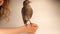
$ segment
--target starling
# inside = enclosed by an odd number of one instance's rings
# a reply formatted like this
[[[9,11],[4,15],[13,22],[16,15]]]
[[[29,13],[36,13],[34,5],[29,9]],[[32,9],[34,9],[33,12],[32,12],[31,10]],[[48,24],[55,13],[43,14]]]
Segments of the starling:
[[[23,20],[25,25],[27,25],[28,20],[30,23],[31,24],[32,24],[30,20],[32,16],[33,12],[33,11],[30,5],[29,6],[30,1],[29,0],[25,0],[23,3],[22,14]]]

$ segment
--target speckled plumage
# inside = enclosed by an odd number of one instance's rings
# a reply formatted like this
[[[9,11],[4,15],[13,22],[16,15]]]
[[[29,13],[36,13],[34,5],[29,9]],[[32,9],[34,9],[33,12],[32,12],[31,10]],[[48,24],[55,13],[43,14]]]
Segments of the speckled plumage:
[[[30,21],[31,17],[32,17],[33,11],[30,5],[29,6],[30,1],[29,0],[25,0],[23,3],[22,14],[23,20],[25,25],[26,23],[27,25],[27,21]]]

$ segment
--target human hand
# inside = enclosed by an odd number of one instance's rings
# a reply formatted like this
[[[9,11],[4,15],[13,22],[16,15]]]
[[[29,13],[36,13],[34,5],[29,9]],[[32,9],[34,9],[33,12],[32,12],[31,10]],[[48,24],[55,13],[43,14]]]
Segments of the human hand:
[[[35,33],[38,27],[36,24],[32,23],[32,26],[31,24],[27,24],[27,26],[24,26],[23,30],[26,32],[31,33]]]

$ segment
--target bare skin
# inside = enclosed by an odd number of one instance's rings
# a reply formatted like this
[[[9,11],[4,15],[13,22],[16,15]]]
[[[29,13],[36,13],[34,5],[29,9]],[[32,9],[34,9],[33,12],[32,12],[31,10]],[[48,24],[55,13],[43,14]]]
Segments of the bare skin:
[[[26,28],[26,26],[25,26],[13,28],[0,28],[0,34],[17,34],[21,33],[26,32],[33,34],[36,32],[37,28],[38,28],[36,24],[32,24],[32,27],[29,23]]]

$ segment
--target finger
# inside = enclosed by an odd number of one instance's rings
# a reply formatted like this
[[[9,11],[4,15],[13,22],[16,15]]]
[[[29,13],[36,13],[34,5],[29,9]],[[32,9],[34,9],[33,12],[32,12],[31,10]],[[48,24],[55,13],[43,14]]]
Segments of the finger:
[[[37,24],[32,23],[32,27],[31,24],[27,24],[28,29],[29,28],[33,28],[37,29],[38,28]]]
[[[37,24],[33,23],[32,24],[33,27],[38,27]]]
[[[26,25],[32,25],[31,24],[33,25],[38,25],[34,23],[28,24]]]

